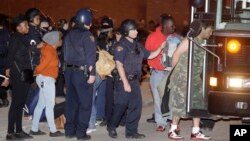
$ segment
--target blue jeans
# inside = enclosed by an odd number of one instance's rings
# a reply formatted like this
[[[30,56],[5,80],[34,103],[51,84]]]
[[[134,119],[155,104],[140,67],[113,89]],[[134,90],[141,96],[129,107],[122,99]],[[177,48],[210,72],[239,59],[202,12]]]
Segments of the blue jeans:
[[[96,104],[97,90],[102,83],[103,81],[98,74],[97,76],[96,74],[96,78],[93,88],[94,86],[93,90],[92,105],[91,115],[89,123],[89,127],[87,128],[91,129],[95,129],[97,127],[95,126],[96,120],[96,115],[97,113]]]
[[[44,108],[46,108],[45,112],[47,121],[51,132],[53,133],[57,131],[55,124],[54,118],[54,114],[55,96],[55,79],[51,77],[40,75],[39,74],[36,78],[36,82],[38,85],[40,89],[38,102],[34,111],[34,114],[32,124],[32,129],[30,130],[37,132],[39,129],[39,122]]]
[[[159,84],[163,79],[163,78],[167,76],[168,71],[161,71],[153,69],[151,73],[150,80],[150,85],[153,96],[154,102],[154,108],[155,120],[157,124],[157,126],[161,126],[166,127],[167,125],[167,119],[171,117],[164,117],[162,116],[161,107],[161,99],[157,89],[157,87]]]
[[[97,111],[96,118],[99,119],[104,119],[105,117],[105,111],[106,95],[106,84],[107,80],[105,78],[100,85],[97,90],[97,97],[96,101]]]

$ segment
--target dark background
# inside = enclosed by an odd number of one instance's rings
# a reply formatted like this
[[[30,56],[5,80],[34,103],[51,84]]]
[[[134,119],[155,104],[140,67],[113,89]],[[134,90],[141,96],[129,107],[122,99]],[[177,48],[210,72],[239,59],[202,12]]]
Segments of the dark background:
[[[177,29],[181,30],[184,20],[189,20],[190,11],[189,0],[0,0],[0,13],[6,14],[10,16],[14,16],[19,13],[23,13],[29,8],[34,7],[38,8],[48,15],[52,17],[56,23],[59,19],[64,18],[68,20],[74,15],[77,10],[83,7],[90,7],[95,10],[94,14],[96,18],[106,15],[110,17],[114,20],[114,25],[119,25],[121,21],[126,18],[132,18],[138,20],[143,19],[146,21],[153,20],[157,22],[159,15],[163,13],[168,13],[172,15],[176,19],[176,23]]]

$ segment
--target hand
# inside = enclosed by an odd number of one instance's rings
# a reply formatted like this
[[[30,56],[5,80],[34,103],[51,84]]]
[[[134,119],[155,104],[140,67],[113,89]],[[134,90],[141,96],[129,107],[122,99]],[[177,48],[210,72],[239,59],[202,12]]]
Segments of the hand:
[[[88,80],[87,81],[88,84],[93,84],[95,81],[95,76],[91,75],[90,75]]]
[[[4,79],[4,80],[1,85],[1,86],[6,87],[9,85],[9,79]]]
[[[161,51],[164,47],[165,49],[166,44],[167,44],[165,40],[161,45],[160,47]]]
[[[10,69],[6,69],[5,71],[5,75],[8,77],[10,77]]]
[[[42,42],[38,44],[37,47],[38,48],[42,48],[42,47],[44,44],[44,42]]]
[[[130,84],[127,82],[128,83],[124,83],[124,88],[125,92],[131,93],[130,92],[132,91],[131,88]]]
[[[36,88],[38,87],[37,83],[35,82],[34,81],[31,85],[31,87],[35,89]]]

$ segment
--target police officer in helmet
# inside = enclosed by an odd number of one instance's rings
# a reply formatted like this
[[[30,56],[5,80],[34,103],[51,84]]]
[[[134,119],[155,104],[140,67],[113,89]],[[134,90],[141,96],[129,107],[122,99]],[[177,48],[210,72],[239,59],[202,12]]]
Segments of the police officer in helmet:
[[[64,75],[65,77],[66,89],[67,87],[66,96],[65,115],[66,119],[65,128],[65,134],[66,138],[71,138],[77,136],[77,140],[86,140],[92,138],[85,133],[88,127],[91,113],[92,102],[93,84],[95,80],[95,76],[96,48],[96,43],[92,34],[89,30],[92,24],[93,16],[91,10],[86,8],[84,9],[80,9],[76,14],[75,18],[76,24],[73,29],[70,30],[64,39],[63,52],[64,50],[65,71]]]
[[[142,139],[146,136],[138,133],[138,124],[140,119],[142,107],[142,100],[140,88],[140,84],[139,80],[141,76],[141,71],[142,63],[143,59],[152,59],[156,57],[161,51],[164,47],[166,43],[164,42],[156,51],[149,53],[143,46],[143,45],[136,41],[137,33],[138,35],[137,29],[137,25],[135,21],[131,19],[126,19],[128,20],[123,21],[121,25],[121,32],[123,36],[121,40],[117,44],[114,51],[114,57],[116,62],[116,66],[120,77],[120,80],[116,82],[115,86],[114,99],[114,110],[111,119],[108,124],[107,129],[110,137],[117,138],[116,127],[118,125],[121,118],[125,111],[127,112],[126,123],[126,138],[131,139]]]
[[[39,9],[35,8],[31,8],[26,11],[25,15],[28,21],[29,25],[29,33],[27,34],[27,38],[32,50],[32,64],[34,69],[39,63],[40,61],[40,49],[38,48],[41,48],[43,44],[42,39],[42,32],[39,26],[40,26],[41,21],[40,18],[41,13]]]

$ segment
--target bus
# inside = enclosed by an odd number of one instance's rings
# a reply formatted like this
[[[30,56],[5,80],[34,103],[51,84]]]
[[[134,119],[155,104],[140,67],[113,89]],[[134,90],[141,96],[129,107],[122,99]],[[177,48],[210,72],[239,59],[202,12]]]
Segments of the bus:
[[[189,54],[188,81],[187,91],[188,95],[187,102],[187,111],[188,115],[214,119],[221,118],[241,118],[246,122],[250,116],[250,0],[190,0],[192,5],[191,12],[191,21],[190,30],[199,32],[199,25],[194,21],[201,20],[206,20],[214,22],[215,28],[213,36],[210,40],[199,46],[203,48],[207,52],[204,58],[204,63],[203,72],[201,76],[203,83],[202,91],[206,105],[204,109],[198,109],[193,107],[192,101],[193,87],[192,83],[193,79],[193,63],[192,65],[194,43],[191,36],[186,35],[190,40]]]

